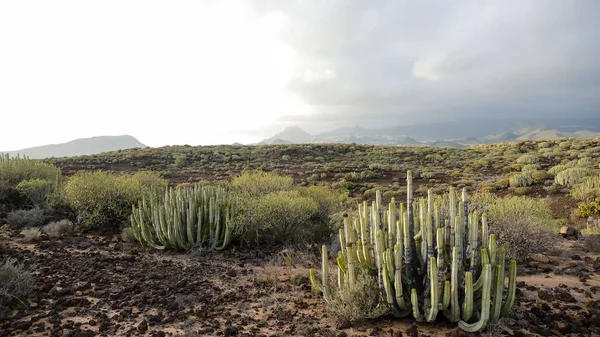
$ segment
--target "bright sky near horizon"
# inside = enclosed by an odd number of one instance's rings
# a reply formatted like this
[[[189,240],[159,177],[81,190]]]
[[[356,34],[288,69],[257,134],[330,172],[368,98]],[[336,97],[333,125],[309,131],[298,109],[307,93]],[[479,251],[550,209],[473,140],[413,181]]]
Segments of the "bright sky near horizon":
[[[425,122],[479,118],[505,118],[578,117],[600,115],[600,0],[452,1],[324,0],[161,0],[8,0],[0,2],[0,152],[94,136],[129,134],[148,145],[251,143],[271,136],[286,126],[298,125],[312,133],[346,126],[381,127]]]
[[[149,146],[173,144],[211,144],[258,141],[263,137],[249,136],[235,131],[260,128],[274,120],[282,111],[302,113],[302,106],[285,87],[285,82],[292,76],[295,54],[277,35],[286,18],[276,11],[260,17],[254,16],[251,9],[242,2],[224,1],[77,1],[5,1],[0,4],[0,88],[0,112],[1,116],[0,150],[12,150],[93,136],[130,134]]]

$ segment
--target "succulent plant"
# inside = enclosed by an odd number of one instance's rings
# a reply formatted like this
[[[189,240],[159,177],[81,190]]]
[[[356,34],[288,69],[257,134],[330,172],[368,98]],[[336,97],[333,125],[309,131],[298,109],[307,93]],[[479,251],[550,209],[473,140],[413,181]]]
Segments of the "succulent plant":
[[[135,237],[142,245],[160,249],[169,249],[184,250],[192,248],[201,248],[211,250],[219,250],[225,248],[230,242],[234,228],[233,219],[234,206],[223,187],[204,186],[196,185],[175,189],[171,188],[166,190],[163,199],[153,198],[145,199],[140,202],[136,208],[134,204],[130,221]]]
[[[469,213],[466,189],[462,189],[462,200],[458,201],[457,194],[452,187],[449,192],[448,205],[436,204],[431,189],[427,198],[413,200],[412,173],[407,171],[407,203],[396,205],[394,198],[386,209],[382,208],[381,193],[376,193],[376,200],[369,206],[366,201],[358,205],[358,215],[353,218],[346,216],[340,234],[341,248],[337,257],[338,273],[337,292],[354,286],[354,280],[358,268],[375,274],[384,299],[393,315],[400,318],[412,315],[418,321],[434,322],[440,311],[450,322],[457,322],[460,328],[469,332],[479,331],[509,312],[515,303],[516,279],[516,261],[512,260],[508,269],[508,288],[505,290],[505,248],[498,247],[494,234],[489,234],[486,216],[475,212]],[[312,269],[309,276],[314,289],[323,293],[325,300],[329,302],[337,291],[329,285],[329,265],[327,249],[323,245],[322,256],[322,283],[318,283]]]

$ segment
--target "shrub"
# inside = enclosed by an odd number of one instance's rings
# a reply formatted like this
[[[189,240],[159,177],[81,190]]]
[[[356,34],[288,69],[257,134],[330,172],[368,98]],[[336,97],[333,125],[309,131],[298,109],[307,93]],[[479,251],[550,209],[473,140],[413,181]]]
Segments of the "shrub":
[[[242,194],[247,197],[261,197],[273,192],[288,190],[292,188],[293,180],[291,177],[282,176],[271,172],[253,171],[251,172],[245,172],[232,180],[231,185],[232,189]]]
[[[535,164],[539,162],[539,158],[537,156],[531,155],[523,155],[517,159],[517,163],[522,164]]]
[[[256,206],[256,212],[254,216],[254,225],[252,229],[258,234],[259,238],[281,242],[296,242],[307,241],[314,238],[306,238],[300,235],[302,227],[307,225],[312,217],[319,211],[317,203],[310,198],[301,196],[297,191],[279,191],[269,194],[260,200]]]
[[[37,207],[44,208],[47,202],[48,195],[54,190],[54,183],[51,181],[39,179],[28,179],[30,180],[25,180],[16,185],[16,189],[22,194],[26,196],[31,201],[33,205]]]
[[[573,185],[570,190],[571,195],[574,199],[581,200],[591,200],[597,197],[600,197],[600,177],[596,176],[590,176],[582,178],[581,183]]]
[[[13,228],[18,229],[28,227],[35,227],[43,225],[45,218],[45,214],[44,210],[37,208],[29,210],[19,210],[8,213],[7,218],[9,225]]]
[[[152,187],[145,186],[139,176],[118,175],[110,172],[96,171],[81,171],[68,179],[64,189],[64,194],[68,202],[77,213],[82,227],[91,229],[118,230],[120,225],[129,218],[132,206],[146,194],[152,192]]]
[[[530,172],[523,172],[521,173],[517,173],[512,175],[509,179],[509,183],[511,187],[525,187],[530,185],[533,183],[533,179]]]
[[[354,322],[367,319],[375,319],[387,313],[388,309],[382,298],[380,289],[375,278],[361,270],[358,274],[353,288],[348,287],[344,287],[342,291],[332,291],[338,296],[333,297],[327,308],[340,322]]]
[[[530,172],[534,183],[539,183],[548,179],[552,177],[552,176],[544,171],[534,171]]]
[[[560,185],[569,186],[580,182],[584,177],[593,175],[595,173],[591,169],[587,168],[574,167],[568,168],[563,171],[559,172],[555,177],[555,183]]]
[[[38,241],[41,235],[41,231],[37,227],[33,227],[31,228],[27,228],[21,231],[20,234],[24,237],[25,241],[29,242],[33,242]]]
[[[578,205],[578,210],[577,208],[576,214],[580,217],[600,216],[600,197],[598,197],[594,200],[589,202],[585,202]]]
[[[592,159],[588,157],[584,157],[584,158],[579,159],[577,163],[577,166],[584,167],[589,167],[593,166],[593,161]]]
[[[14,300],[21,300],[30,295],[33,289],[33,280],[30,270],[12,258],[6,258],[0,267],[0,313],[4,313],[8,304]]]
[[[552,247],[556,237],[555,234],[561,226],[553,219],[550,206],[545,200],[521,196],[519,197],[498,198],[487,206],[487,213],[490,225],[490,232],[495,233],[499,242],[508,246],[509,256],[523,262],[529,256],[534,253],[543,253],[548,251]]]
[[[563,171],[568,168],[564,165],[559,165],[561,164],[554,166],[548,170],[548,173],[554,175],[558,174],[559,172]]]
[[[541,166],[538,164],[526,164],[528,165],[524,165],[521,169],[522,172],[529,172],[536,171],[541,169]]]
[[[53,238],[57,238],[63,235],[68,235],[72,233],[74,226],[72,222],[67,219],[65,219],[58,221],[49,223],[43,227],[43,231],[48,234],[49,237]]]
[[[39,179],[51,181],[57,185],[61,176],[61,170],[51,164],[47,164],[38,160],[32,160],[25,157],[9,157],[8,154],[2,155],[0,153],[0,180],[4,180],[9,182],[13,186],[24,180],[35,179]]]
[[[137,241],[136,237],[135,239],[134,229],[131,227],[124,227],[121,234],[122,241],[129,243],[133,243]]]
[[[26,208],[30,206],[30,202],[27,197],[18,192],[15,187],[11,186],[9,182],[5,180],[0,180],[0,213],[11,212],[9,211]]]

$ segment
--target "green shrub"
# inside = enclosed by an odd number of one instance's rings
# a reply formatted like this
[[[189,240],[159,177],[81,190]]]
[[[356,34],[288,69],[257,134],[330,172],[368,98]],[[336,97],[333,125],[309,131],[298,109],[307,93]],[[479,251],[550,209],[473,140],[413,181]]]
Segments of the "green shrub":
[[[29,227],[35,227],[43,225],[46,219],[45,212],[43,209],[37,208],[29,210],[19,210],[10,212],[7,216],[7,220],[11,228],[17,229]]]
[[[60,180],[61,175],[61,171],[56,167],[38,160],[33,160],[26,157],[9,157],[8,154],[0,155],[0,180],[4,180],[7,181],[14,186],[15,185],[22,181],[32,179],[39,179],[53,181],[57,185]]]
[[[570,190],[571,195],[574,199],[581,200],[590,200],[600,197],[600,176],[588,176],[583,178],[582,178],[580,183],[572,186]]]
[[[572,167],[558,173],[555,177],[555,183],[561,185],[566,186],[570,186],[574,184],[579,183],[584,177],[593,175],[595,173],[591,169],[587,168],[576,167]]]
[[[543,171],[533,171],[531,172],[530,172],[534,183],[539,183],[551,178],[553,176]]]
[[[586,202],[579,204],[576,213],[579,217],[583,217],[586,218],[592,216],[600,216],[600,197],[598,197],[594,200],[589,202]]]
[[[139,176],[119,175],[114,173],[101,171],[81,171],[69,178],[64,188],[64,194],[67,201],[76,212],[83,228],[88,229],[118,230],[121,224],[129,218],[132,206],[146,194],[150,193],[154,189],[143,184]]]
[[[538,164],[526,164],[528,165],[524,165],[521,169],[522,172],[529,172],[536,171],[541,169],[541,166]]]
[[[588,157],[584,157],[584,158],[579,159],[577,163],[577,166],[584,167],[589,167],[593,166],[593,161],[592,159]]]
[[[559,165],[561,164],[554,166],[548,170],[548,173],[554,175],[558,174],[559,172],[563,171],[568,168],[564,165]]]
[[[550,206],[545,200],[521,196],[515,197],[499,198],[490,203],[487,207],[487,213],[490,226],[490,232],[496,234],[499,243],[507,245],[510,256],[524,262],[531,254],[547,252],[552,247],[556,237],[555,233],[560,229],[560,224],[553,219]]]
[[[523,155],[517,159],[517,163],[522,164],[535,164],[539,162],[539,158],[537,156],[531,155]]]
[[[259,200],[256,206],[256,211],[254,215],[252,230],[256,232],[258,237],[258,241],[274,241],[283,243],[308,241],[315,238],[311,238],[302,237],[299,233],[306,234],[302,232],[302,227],[308,225],[314,215],[319,211],[317,202],[307,197],[303,197],[296,191],[277,191],[269,194]]]
[[[518,173],[511,175],[509,179],[509,183],[511,187],[525,187],[530,185],[533,183],[533,179],[530,172],[522,172],[522,173]]]
[[[9,182],[4,180],[0,180],[0,214],[12,211],[13,210],[21,209],[29,207],[31,203],[29,199],[18,191]]]
[[[34,206],[42,208],[46,206],[49,194],[53,192],[55,184],[51,181],[39,179],[28,179],[30,180],[25,180],[16,185],[16,189],[30,200]]]
[[[7,258],[0,266],[0,316],[6,312],[8,304],[14,300],[22,300],[33,292],[33,280],[30,269],[25,267],[12,258]]]
[[[235,191],[247,197],[261,197],[273,192],[289,190],[293,185],[293,178],[276,174],[276,173],[260,171],[254,171],[250,172],[245,172],[241,175],[233,179],[231,183],[231,188]]]

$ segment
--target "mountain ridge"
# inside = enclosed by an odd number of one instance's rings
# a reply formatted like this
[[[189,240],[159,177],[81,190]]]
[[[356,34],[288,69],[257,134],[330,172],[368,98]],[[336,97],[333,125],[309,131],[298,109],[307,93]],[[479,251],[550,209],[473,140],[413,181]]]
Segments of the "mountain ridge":
[[[14,151],[0,151],[0,153],[7,153],[11,156],[26,156],[32,159],[42,159],[54,157],[70,157],[84,155],[90,155],[99,153],[126,149],[140,147],[148,147],[140,142],[135,137],[128,135],[121,135],[119,136],[97,136],[86,138],[81,138],[63,143],[54,144],[50,144],[22,149]]]
[[[272,137],[265,139],[259,143],[261,145],[276,144],[288,143],[292,144],[311,143],[349,143],[383,145],[415,145],[449,147],[461,147],[473,145],[506,142],[530,140],[550,140],[566,138],[591,138],[600,137],[600,119],[560,120],[531,121],[525,120],[478,121],[457,121],[444,123],[440,122],[375,129],[367,129],[359,126],[339,128],[313,135],[296,126],[287,127],[281,132]]]

